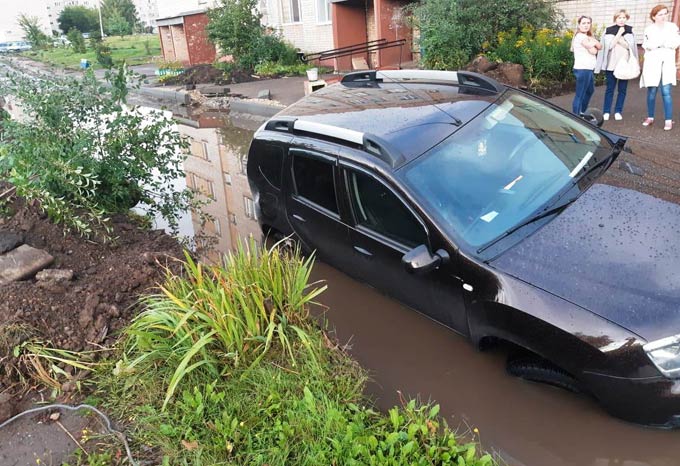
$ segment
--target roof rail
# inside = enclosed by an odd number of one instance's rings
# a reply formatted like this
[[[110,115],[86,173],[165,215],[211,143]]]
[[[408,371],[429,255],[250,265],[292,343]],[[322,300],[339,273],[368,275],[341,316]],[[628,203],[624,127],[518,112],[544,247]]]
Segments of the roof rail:
[[[365,133],[336,126],[283,116],[268,121],[265,125],[265,130],[295,133],[312,133],[321,136],[334,139],[361,146],[366,151],[376,156],[394,168],[405,161],[404,156],[382,139],[374,135]]]
[[[505,87],[494,79],[481,74],[468,71],[413,70],[369,70],[350,73],[344,76],[341,82],[342,84],[359,83],[377,83],[387,81],[404,81],[447,82],[459,85],[484,89],[497,93],[502,92]]]

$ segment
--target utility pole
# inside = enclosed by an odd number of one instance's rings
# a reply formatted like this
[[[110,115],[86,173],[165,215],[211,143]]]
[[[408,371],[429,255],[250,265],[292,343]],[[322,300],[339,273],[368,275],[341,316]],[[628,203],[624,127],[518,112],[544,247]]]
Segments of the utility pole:
[[[97,2],[98,8],[98,13],[99,19],[100,31],[102,39],[104,38],[104,33],[102,20],[101,7],[101,0],[100,0]]]

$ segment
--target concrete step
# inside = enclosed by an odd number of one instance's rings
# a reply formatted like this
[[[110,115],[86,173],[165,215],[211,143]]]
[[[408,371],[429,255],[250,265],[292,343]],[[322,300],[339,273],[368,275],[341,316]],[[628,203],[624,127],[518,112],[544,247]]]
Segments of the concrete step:
[[[54,258],[44,250],[40,250],[27,245],[22,245],[17,248],[10,251],[0,256],[0,285],[19,280],[29,278],[48,266],[53,262]]]

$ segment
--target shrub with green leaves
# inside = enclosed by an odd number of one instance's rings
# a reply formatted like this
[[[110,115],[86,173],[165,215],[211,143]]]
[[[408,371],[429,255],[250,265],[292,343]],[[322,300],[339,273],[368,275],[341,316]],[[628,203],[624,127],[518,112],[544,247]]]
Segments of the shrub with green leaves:
[[[532,88],[544,81],[567,81],[572,79],[571,69],[573,62],[573,57],[570,47],[573,34],[570,30],[564,33],[548,28],[537,29],[527,26],[519,30],[513,29],[509,31],[498,33],[495,47],[489,50],[488,54],[491,59],[504,62],[520,63],[524,66],[526,76]]]
[[[274,31],[268,30],[260,23],[261,15],[258,11],[258,2],[254,0],[221,0],[221,4],[208,12],[210,21],[207,27],[208,36],[220,49],[224,53],[233,56],[237,68],[246,72],[252,72],[257,65],[267,61],[279,63],[283,65],[291,65],[297,63],[297,55],[296,50]]]
[[[86,46],[85,41],[82,35],[81,31],[80,31],[74,27],[68,31],[67,36],[72,48],[75,53],[86,53]]]
[[[126,212],[139,201],[145,204],[149,216],[161,215],[175,230],[181,214],[197,204],[190,190],[176,191],[172,182],[183,175],[182,162],[188,145],[174,129],[172,120],[162,112],[150,109],[145,112],[138,108],[126,106],[127,82],[131,77],[122,66],[118,71],[107,73],[110,88],[100,83],[90,71],[81,79],[52,77],[48,79],[14,75],[0,85],[0,94],[17,100],[26,115],[24,119],[4,121],[0,148],[0,176],[16,186],[17,194],[35,202],[54,221],[83,235],[91,235],[106,228],[111,214]]]
[[[426,67],[437,69],[457,69],[462,67],[483,49],[483,44],[495,45],[496,34],[500,31],[518,30],[525,26],[531,26],[537,29],[545,27],[560,27],[562,19],[553,2],[542,0],[508,0],[501,2],[494,0],[422,0],[410,8],[412,22],[420,31],[419,44],[423,53],[422,61]]]

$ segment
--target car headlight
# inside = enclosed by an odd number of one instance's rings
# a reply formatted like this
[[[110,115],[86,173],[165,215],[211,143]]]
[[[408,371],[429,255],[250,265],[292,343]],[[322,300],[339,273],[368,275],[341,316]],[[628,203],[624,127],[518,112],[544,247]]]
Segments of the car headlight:
[[[662,373],[665,376],[673,378],[680,378],[680,335],[674,336],[665,338],[645,344],[643,348],[651,360]]]

